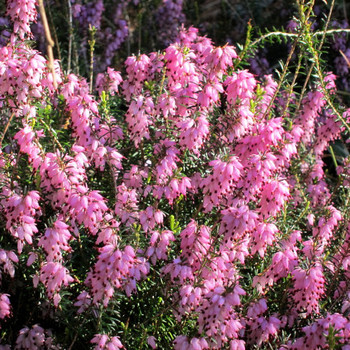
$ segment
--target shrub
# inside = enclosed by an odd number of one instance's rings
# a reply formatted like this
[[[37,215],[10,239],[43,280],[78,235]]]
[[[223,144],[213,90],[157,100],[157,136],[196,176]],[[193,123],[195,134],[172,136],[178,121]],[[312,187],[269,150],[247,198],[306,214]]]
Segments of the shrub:
[[[1,279],[0,312],[2,335],[0,348],[33,349],[136,349],[140,348],[211,349],[277,348],[284,349],[349,349],[350,335],[349,304],[349,160],[342,140],[347,141],[349,111],[336,97],[335,75],[324,71],[321,49],[328,31],[329,19],[321,32],[313,32],[310,25],[314,2],[298,4],[299,15],[294,33],[278,34],[290,39],[290,53],[277,81],[270,74],[259,81],[245,66],[246,55],[265,37],[252,41],[250,35],[241,51],[230,45],[218,47],[192,27],[180,31],[176,40],[163,51],[127,57],[123,74],[110,67],[96,77],[96,87],[78,75],[63,73],[59,62],[48,59],[31,47],[30,23],[36,19],[35,0],[8,1],[8,14],[14,26],[8,44],[0,49],[0,98],[2,110],[0,148],[0,257]],[[336,170],[333,174],[324,164],[328,151]]]

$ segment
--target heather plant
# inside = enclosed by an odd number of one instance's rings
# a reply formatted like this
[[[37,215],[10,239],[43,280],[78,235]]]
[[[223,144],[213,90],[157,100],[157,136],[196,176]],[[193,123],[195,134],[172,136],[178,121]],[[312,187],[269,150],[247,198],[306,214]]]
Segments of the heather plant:
[[[30,23],[37,20],[36,2],[32,0],[7,2],[7,17],[12,26],[7,45],[0,48],[0,95],[1,111],[0,160],[0,292],[1,349],[238,349],[350,349],[349,237],[349,157],[336,151],[336,143],[347,149],[350,110],[337,99],[336,76],[326,70],[323,59],[334,3],[330,3],[327,16],[321,28],[312,28],[314,1],[297,1],[294,32],[273,32],[270,36],[290,39],[289,53],[277,76],[268,75],[259,79],[246,68],[246,59],[269,35],[253,39],[250,26],[245,45],[238,48],[232,45],[217,46],[194,27],[182,28],[175,39],[162,51],[128,56],[122,73],[110,67],[89,81],[79,75],[64,73],[60,61],[54,61],[33,48]],[[71,9],[95,22],[96,36],[89,38],[92,49],[97,40],[103,2],[99,1]],[[175,23],[180,17],[181,1],[163,3],[169,9],[176,3]],[[43,26],[49,40],[45,13],[41,12]],[[324,165],[328,154],[336,171]]]

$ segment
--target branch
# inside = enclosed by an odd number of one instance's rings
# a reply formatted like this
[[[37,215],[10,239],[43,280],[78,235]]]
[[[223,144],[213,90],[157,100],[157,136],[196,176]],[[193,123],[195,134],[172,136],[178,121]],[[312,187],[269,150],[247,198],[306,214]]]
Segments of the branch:
[[[67,0],[68,6],[68,18],[69,34],[68,53],[67,73],[68,74],[70,73],[71,67],[72,46],[73,38],[73,34],[72,15],[72,11],[71,0]]]
[[[4,141],[4,138],[8,129],[13,118],[15,114],[15,112],[13,112],[10,117],[6,125],[0,140],[0,148],[1,150],[3,139]]]
[[[298,34],[296,33],[289,33],[281,31],[274,31],[276,32],[271,32],[261,36],[257,39],[251,43],[252,48],[261,42],[265,41],[267,38],[272,37],[279,37],[294,38],[298,36]],[[325,30],[315,32],[311,35],[316,37],[318,36],[329,35],[330,35],[338,33],[343,33],[350,34],[350,29],[343,29],[339,28],[341,29],[331,29],[324,31]]]
[[[54,66],[54,57],[53,52],[54,42],[51,36],[49,25],[48,23],[44,5],[43,0],[38,0],[39,5],[39,9],[42,20],[42,21],[44,28],[45,35],[47,43],[48,61],[48,65],[51,70],[53,78],[53,85],[55,89],[57,89],[57,85]]]

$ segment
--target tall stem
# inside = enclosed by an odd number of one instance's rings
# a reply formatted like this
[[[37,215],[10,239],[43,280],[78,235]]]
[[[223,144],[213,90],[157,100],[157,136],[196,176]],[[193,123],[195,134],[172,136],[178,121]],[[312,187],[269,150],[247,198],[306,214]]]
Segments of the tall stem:
[[[47,44],[48,60],[48,65],[52,73],[53,83],[54,88],[57,89],[57,84],[54,65],[54,57],[53,52],[54,42],[51,36],[50,30],[48,22],[44,5],[43,0],[38,0],[40,14],[41,16],[45,34]]]
[[[90,48],[90,94],[92,93],[93,89],[93,80],[94,62],[94,58],[95,40],[96,29],[95,27],[90,25],[89,27],[90,37],[91,35],[91,40],[88,41]]]
[[[71,0],[67,0],[68,8],[68,24],[69,36],[68,49],[67,68],[67,74],[69,74],[71,69],[72,50],[73,35],[72,16],[72,11]]]

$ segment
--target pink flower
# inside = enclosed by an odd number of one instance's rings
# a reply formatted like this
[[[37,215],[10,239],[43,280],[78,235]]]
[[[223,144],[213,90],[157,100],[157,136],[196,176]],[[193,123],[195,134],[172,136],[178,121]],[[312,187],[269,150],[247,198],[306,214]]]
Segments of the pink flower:
[[[30,22],[36,21],[37,14],[36,9],[37,2],[34,0],[18,0],[14,1],[10,0],[7,3],[7,13],[10,17],[14,24],[14,33],[18,34],[21,40],[25,39],[25,35],[32,36],[30,28]]]
[[[157,348],[156,341],[155,337],[153,336],[149,336],[147,339],[147,343],[150,347],[151,346],[152,349],[156,349]]]
[[[91,297],[86,291],[84,291],[77,297],[78,301],[74,303],[74,306],[79,307],[79,308],[77,312],[78,314],[82,313],[90,306],[92,302]]]
[[[116,71],[112,68],[108,67],[107,70],[107,74],[103,75],[101,73],[97,75],[96,80],[96,88],[100,95],[101,95],[102,91],[110,92],[112,96],[116,93],[118,93],[118,88],[120,84],[121,84],[123,80],[120,74],[120,72]]]
[[[4,319],[5,317],[9,317],[11,312],[10,311],[11,306],[8,294],[0,294],[0,319]]]
[[[303,330],[306,336],[298,338],[295,342],[289,342],[287,346],[283,344],[284,348],[292,350],[298,350],[306,347],[312,349],[327,348],[329,344],[327,337],[330,327],[333,328],[337,338],[339,339],[338,341],[338,345],[349,344],[350,340],[350,325],[349,320],[342,315],[337,313],[334,314],[329,314],[325,317],[317,320],[309,326],[304,327]],[[346,345],[341,347],[346,350],[347,346]]]
[[[174,349],[177,350],[196,350],[209,349],[209,347],[207,341],[203,338],[193,338],[190,340],[185,336],[178,336],[174,341]]]
[[[38,202],[40,198],[38,191],[30,191],[24,198],[16,194],[11,195],[6,199],[2,201],[5,211],[7,220],[6,227],[13,237],[17,238],[17,244],[18,252],[21,253],[25,242],[30,245],[33,243],[33,237],[38,231],[36,224],[36,216],[41,215],[40,207]]]
[[[101,349],[109,350],[113,350],[124,349],[124,347],[117,336],[110,337],[104,334],[96,334],[92,340],[91,341],[92,344],[96,344],[97,345],[93,348],[96,350],[103,350]]]
[[[220,160],[212,160],[209,164],[213,169],[213,173],[202,180],[201,186],[205,195],[203,205],[206,211],[210,211],[213,207],[218,205],[223,197],[224,197],[234,189],[241,175],[241,171],[243,167],[239,160],[239,158],[235,156],[231,156],[227,162]]]
[[[69,274],[68,270],[59,263],[57,262],[49,262],[44,264],[41,268],[40,273],[40,281],[45,285],[49,298],[53,299],[55,307],[57,307],[61,299],[59,292],[62,286],[62,285],[67,286],[75,280]]]
[[[188,149],[192,151],[197,155],[199,154],[199,150],[204,144],[209,135],[209,124],[206,113],[202,112],[196,119],[189,118],[185,118],[177,123],[177,127],[179,128],[180,132],[179,138],[179,142],[181,146]]]
[[[238,57],[234,47],[229,45],[226,45],[222,47],[213,48],[210,53],[206,55],[205,61],[208,65],[221,79],[223,72],[226,72],[227,68],[233,66],[233,59],[236,59]]]
[[[15,274],[15,268],[13,263],[18,263],[19,260],[16,254],[12,251],[8,251],[1,249],[0,250],[0,264],[2,267],[3,271],[10,275],[10,277],[12,277],[13,278]]]
[[[286,181],[270,180],[264,187],[261,196],[260,207],[261,205],[261,212],[264,217],[274,216],[280,211],[281,211],[285,203],[290,196],[290,193],[288,184]]]
[[[215,104],[219,101],[219,93],[223,93],[223,88],[222,84],[218,83],[209,83],[204,86],[202,91],[198,94],[198,104],[203,107],[209,107]]]
[[[139,145],[143,138],[149,139],[149,126],[153,125],[154,105],[152,98],[148,97],[144,97],[143,95],[140,95],[131,101],[129,108],[126,114],[126,120],[130,134],[131,139],[133,139],[136,147]]]
[[[233,75],[228,77],[225,81],[225,85],[227,88],[227,97],[229,102],[234,105],[238,100],[248,101],[253,98],[254,90],[257,84],[255,79],[253,75],[246,70],[242,71],[238,71],[238,73],[233,72]]]
[[[149,270],[149,265],[144,258],[137,257],[134,250],[131,246],[127,246],[122,250],[116,249],[115,243],[109,242],[99,249],[99,255],[97,261],[94,266],[92,271],[90,271],[85,282],[89,286],[92,288],[93,303],[95,304],[103,299],[104,306],[107,306],[116,289],[123,288],[127,295],[131,295],[132,292],[136,290],[136,282],[148,274]]]
[[[316,265],[307,270],[297,267],[292,273],[294,282],[294,286],[291,290],[292,294],[292,298],[295,304],[295,308],[300,312],[305,311],[308,316],[314,312],[319,314],[319,302],[320,298],[324,295],[325,291],[325,279],[322,266],[320,264],[316,264]]]
[[[46,331],[41,327],[37,325],[33,325],[31,328],[25,327],[21,329],[18,336],[16,340],[16,349],[24,349],[39,350],[45,348],[50,348],[53,344],[53,340],[49,331]]]
[[[69,244],[69,241],[72,237],[68,229],[70,227],[60,220],[56,220],[52,228],[46,229],[44,236],[39,240],[38,245],[43,247],[47,254],[47,261],[62,260],[62,255],[61,251],[65,251],[68,252],[72,250]]]

